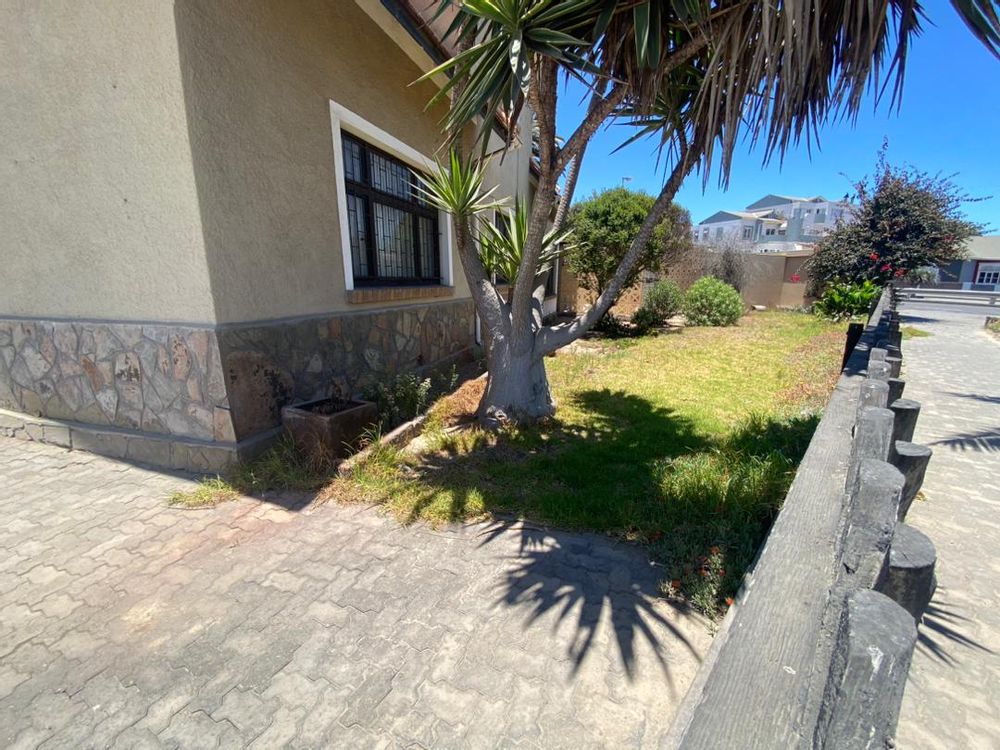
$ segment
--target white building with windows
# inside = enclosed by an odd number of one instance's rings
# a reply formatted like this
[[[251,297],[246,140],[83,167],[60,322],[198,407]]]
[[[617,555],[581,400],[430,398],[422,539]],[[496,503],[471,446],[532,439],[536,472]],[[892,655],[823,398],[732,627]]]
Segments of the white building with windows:
[[[855,206],[846,201],[830,201],[821,196],[803,197],[769,194],[741,210],[722,210],[703,220],[692,230],[695,244],[710,245],[729,243],[745,245],[748,251],[767,253],[807,251],[840,222],[849,221],[854,217]]]

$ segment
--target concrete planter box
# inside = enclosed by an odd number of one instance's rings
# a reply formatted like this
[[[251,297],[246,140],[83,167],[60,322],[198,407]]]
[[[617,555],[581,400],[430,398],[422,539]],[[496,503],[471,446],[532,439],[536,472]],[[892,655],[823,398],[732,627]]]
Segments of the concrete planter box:
[[[364,401],[351,401],[340,403],[334,399],[322,399],[314,401],[283,407],[281,411],[282,423],[290,435],[297,449],[312,460],[318,462],[328,462],[348,455],[364,431],[379,419],[375,403]]]

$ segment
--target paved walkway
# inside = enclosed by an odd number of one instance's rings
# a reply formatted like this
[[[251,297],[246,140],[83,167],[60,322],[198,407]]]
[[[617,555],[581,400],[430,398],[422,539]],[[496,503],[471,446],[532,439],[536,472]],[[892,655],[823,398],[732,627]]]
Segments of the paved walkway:
[[[639,551],[594,535],[539,531],[526,526],[477,525],[440,533],[422,527],[404,528],[370,509],[329,505],[312,508],[246,499],[208,510],[168,509],[164,497],[190,480],[81,453],[0,438],[0,746],[21,748],[200,747],[656,747],[710,640],[705,623],[655,598],[657,574]]]
[[[1000,749],[1000,340],[992,339],[982,329],[985,312],[947,307],[906,305],[901,308],[904,323],[930,332],[932,337],[904,340],[906,396],[923,404],[914,439],[934,449],[923,490],[927,500],[914,502],[906,521],[928,534],[937,546],[938,589],[927,617],[920,627],[920,638],[907,685],[898,732],[898,745],[905,750]]]

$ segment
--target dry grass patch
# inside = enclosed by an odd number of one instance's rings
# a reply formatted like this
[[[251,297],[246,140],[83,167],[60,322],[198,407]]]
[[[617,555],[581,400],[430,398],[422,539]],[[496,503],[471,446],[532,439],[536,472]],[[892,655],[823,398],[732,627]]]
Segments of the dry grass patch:
[[[228,482],[220,477],[202,480],[193,490],[173,492],[168,499],[168,505],[188,509],[209,508],[225,502],[235,500],[240,496],[240,492]]]

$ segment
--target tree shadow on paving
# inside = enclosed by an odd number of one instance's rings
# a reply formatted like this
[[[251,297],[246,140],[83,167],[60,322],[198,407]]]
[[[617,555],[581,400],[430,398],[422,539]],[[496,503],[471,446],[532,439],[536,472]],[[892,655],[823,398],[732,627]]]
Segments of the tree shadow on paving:
[[[984,403],[1000,405],[1000,395],[996,396],[972,393],[948,392],[947,393],[952,396],[979,401]]]
[[[698,655],[682,631],[653,600],[662,597],[660,585],[667,578],[701,585],[708,570],[698,570],[714,547],[725,554],[722,588],[707,595],[713,598],[734,593],[778,510],[794,466],[803,454],[818,420],[815,415],[750,420],[726,435],[705,435],[686,417],[633,394],[590,389],[573,395],[567,420],[532,429],[502,433],[491,447],[428,455],[402,490],[409,494],[402,517],[412,522],[430,516],[445,521],[461,521],[480,512],[499,519],[483,535],[481,544],[512,544],[511,534],[520,534],[498,595],[500,604],[529,609],[526,627],[550,621],[576,629],[566,648],[575,674],[603,627],[611,628],[628,679],[635,676],[638,647],[645,641],[668,678],[669,651],[680,647]],[[646,542],[641,546],[617,542],[611,537]],[[686,604],[668,603],[681,613],[690,611]],[[670,633],[674,643],[660,643],[663,633]],[[581,534],[572,530],[607,533]]]
[[[1000,452],[1000,429],[990,429],[967,433],[961,433],[931,442],[932,445],[942,445],[962,451],[987,452]]]
[[[692,614],[684,602],[662,600],[659,586],[662,574],[648,559],[644,551],[597,535],[564,532],[515,521],[497,521],[482,533],[481,547],[513,533],[519,534],[518,552],[510,557],[514,564],[506,571],[499,587],[498,602],[513,607],[527,607],[524,629],[543,625],[551,615],[553,631],[565,624],[574,629],[565,652],[572,664],[571,675],[576,675],[603,625],[616,642],[627,680],[634,680],[638,665],[637,647],[641,639],[645,641],[673,690],[674,684],[665,654],[681,646],[700,662],[702,657],[683,631],[661,612],[665,605],[680,614]],[[662,640],[660,633],[670,634]]]
[[[934,598],[923,615],[918,631],[918,648],[948,666],[957,666],[957,660],[948,650],[947,645],[951,645],[985,653],[994,654],[992,650],[960,632],[963,624],[971,622],[969,618],[957,613],[946,601],[942,601],[940,585]]]

